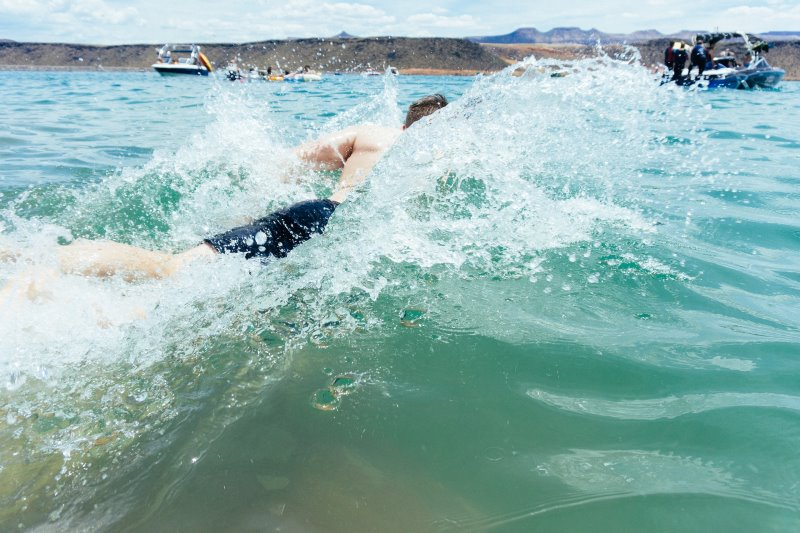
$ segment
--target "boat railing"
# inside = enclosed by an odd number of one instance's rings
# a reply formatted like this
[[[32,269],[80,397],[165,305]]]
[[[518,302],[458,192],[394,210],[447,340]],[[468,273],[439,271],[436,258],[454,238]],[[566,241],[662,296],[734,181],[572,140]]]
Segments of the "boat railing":
[[[770,64],[767,61],[765,57],[755,54],[754,54],[751,62],[745,67],[749,70],[764,69],[768,69],[772,68]]]

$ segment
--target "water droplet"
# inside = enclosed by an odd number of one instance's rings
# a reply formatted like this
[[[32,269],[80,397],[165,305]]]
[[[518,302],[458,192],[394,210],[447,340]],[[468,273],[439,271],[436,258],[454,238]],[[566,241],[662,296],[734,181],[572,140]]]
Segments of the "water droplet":
[[[353,392],[357,384],[356,378],[351,375],[342,375],[334,378],[331,385],[332,392],[336,397],[347,395]]]
[[[416,309],[410,308],[412,309],[405,309],[401,317],[401,324],[407,327],[414,327],[418,326],[418,323],[425,314],[425,310]]]
[[[332,390],[328,388],[321,389],[314,393],[312,400],[312,406],[316,409],[324,411],[332,411],[337,409],[339,405],[339,400]]]

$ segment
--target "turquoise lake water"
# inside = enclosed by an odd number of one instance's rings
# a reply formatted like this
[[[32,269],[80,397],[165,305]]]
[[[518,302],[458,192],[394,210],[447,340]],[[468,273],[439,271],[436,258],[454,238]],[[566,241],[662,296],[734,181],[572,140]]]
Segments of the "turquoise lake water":
[[[571,63],[528,61],[526,74],[469,78],[328,76],[318,83],[231,83],[224,79],[162,78],[153,73],[0,72],[0,249],[21,254],[0,264],[0,284],[29,276],[51,276],[32,299],[7,293],[0,304],[0,530],[396,532],[423,531],[798,531],[800,523],[800,84],[789,82],[776,91],[697,92],[661,86],[640,66],[605,58]],[[287,149],[304,140],[363,121],[398,126],[408,103],[432,91],[448,95],[452,105],[404,133],[357,192],[337,210],[325,233],[295,249],[286,259],[262,265],[233,256],[191,265],[170,280],[139,282],[51,274],[58,247],[77,238],[110,239],[151,249],[182,251],[208,236],[285,205],[329,193],[337,175],[299,168]]]

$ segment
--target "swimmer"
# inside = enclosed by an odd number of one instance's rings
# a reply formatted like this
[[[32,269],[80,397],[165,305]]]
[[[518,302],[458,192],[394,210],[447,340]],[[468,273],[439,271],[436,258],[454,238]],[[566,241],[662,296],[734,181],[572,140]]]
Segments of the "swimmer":
[[[404,125],[400,129],[370,125],[354,126],[300,146],[294,150],[295,156],[319,170],[341,170],[341,176],[330,198],[304,201],[275,212],[254,222],[205,239],[198,246],[177,254],[149,250],[111,241],[96,241],[81,239],[60,248],[58,252],[59,269],[64,273],[100,277],[119,276],[128,281],[169,277],[189,263],[203,258],[210,259],[218,254],[244,253],[246,258],[285,257],[294,247],[324,230],[331,215],[352,189],[364,181],[371,170],[402,132],[420,119],[447,105],[447,100],[443,95],[435,94],[421,98],[409,106]],[[42,293],[41,283],[22,277],[30,282],[22,292],[34,298]],[[1,294],[11,289],[11,281]]]

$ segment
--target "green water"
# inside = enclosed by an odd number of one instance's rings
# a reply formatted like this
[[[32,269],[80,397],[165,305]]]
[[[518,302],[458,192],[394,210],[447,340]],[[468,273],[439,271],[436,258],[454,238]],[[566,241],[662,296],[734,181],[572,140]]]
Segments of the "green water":
[[[800,524],[798,497],[800,255],[798,151],[800,90],[793,82],[771,92],[698,92],[660,88],[642,68],[606,59],[567,65],[568,76],[551,77],[548,62],[523,77],[378,79],[333,75],[318,84],[231,84],[223,80],[167,80],[150,74],[0,73],[4,94],[0,155],[0,248],[24,250],[24,260],[0,263],[0,280],[54,266],[54,247],[77,237],[113,239],[153,249],[180,250],[241,220],[328,191],[335,176],[310,172],[286,183],[286,148],[308,137],[361,121],[399,124],[403,106],[427,92],[443,92],[454,102],[432,121],[408,131],[376,168],[367,185],[338,209],[326,231],[282,260],[261,266],[233,256],[191,267],[171,281],[137,283],[66,276],[53,280],[45,297],[0,308],[0,529],[174,531],[795,531]]]

